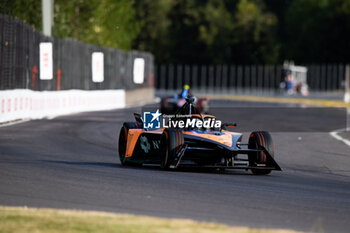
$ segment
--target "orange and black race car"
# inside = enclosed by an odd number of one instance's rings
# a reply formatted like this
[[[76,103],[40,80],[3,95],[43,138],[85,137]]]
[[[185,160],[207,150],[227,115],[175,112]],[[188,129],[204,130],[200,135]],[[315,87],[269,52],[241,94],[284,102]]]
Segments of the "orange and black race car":
[[[173,127],[178,122],[187,120],[191,123],[188,127],[182,128],[170,127],[152,130],[143,128],[143,121],[140,114],[134,114],[135,118],[135,122],[125,122],[120,130],[119,143],[119,156],[122,165],[160,164],[162,169],[174,169],[182,167],[200,167],[222,169],[250,169],[253,174],[260,175],[268,174],[273,170],[282,170],[274,159],[274,146],[270,134],[265,131],[260,131],[252,132],[249,137],[248,143],[242,143],[242,134],[226,130],[227,127],[233,127],[237,125],[233,123],[223,123],[220,128],[212,125],[208,127],[195,127],[199,124],[193,124],[199,121],[203,122],[210,121],[216,121],[215,117],[211,115],[193,114],[190,113],[186,115],[181,115],[172,119]],[[191,101],[189,101],[181,109],[191,109]]]

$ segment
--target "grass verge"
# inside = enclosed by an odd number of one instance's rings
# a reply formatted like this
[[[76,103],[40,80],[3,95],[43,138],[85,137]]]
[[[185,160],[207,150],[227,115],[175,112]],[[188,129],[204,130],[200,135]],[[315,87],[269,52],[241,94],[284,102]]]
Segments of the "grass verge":
[[[4,232],[9,233],[14,232],[18,233],[27,232],[41,232],[50,233],[67,232],[71,233],[90,232],[109,233],[109,232],[138,233],[148,233],[153,232],[157,233],[188,232],[209,233],[214,232],[257,233],[295,233],[295,231],[278,229],[254,229],[246,227],[232,227],[221,224],[197,222],[190,220],[172,219],[168,219],[131,215],[89,211],[65,210],[45,209],[41,209],[21,207],[0,207],[0,232]]]

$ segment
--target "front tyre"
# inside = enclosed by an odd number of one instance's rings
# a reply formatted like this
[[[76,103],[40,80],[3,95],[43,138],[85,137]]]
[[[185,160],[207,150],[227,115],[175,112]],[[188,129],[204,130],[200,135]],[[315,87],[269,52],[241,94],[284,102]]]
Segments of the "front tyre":
[[[264,131],[255,131],[250,134],[248,144],[248,148],[251,149],[258,149],[262,147],[264,147],[269,153],[273,158],[274,156],[274,147],[271,135],[268,132]],[[269,157],[262,151],[258,152],[251,152],[248,156],[250,166],[265,165],[269,164]],[[252,173],[256,175],[265,175],[269,174],[272,170],[252,169],[251,168]]]
[[[166,128],[163,132],[163,133],[161,137],[161,160],[160,164],[161,168],[165,170],[170,168],[171,165],[177,155],[180,151],[184,143],[184,139],[182,130],[173,128]]]
[[[136,129],[141,128],[143,127],[139,124],[134,122],[125,122],[122,127],[120,131],[119,137],[118,148],[119,155],[120,161],[123,166],[128,165],[130,165],[130,162],[126,161],[126,156],[125,158],[126,153],[127,143],[128,133],[129,129]]]

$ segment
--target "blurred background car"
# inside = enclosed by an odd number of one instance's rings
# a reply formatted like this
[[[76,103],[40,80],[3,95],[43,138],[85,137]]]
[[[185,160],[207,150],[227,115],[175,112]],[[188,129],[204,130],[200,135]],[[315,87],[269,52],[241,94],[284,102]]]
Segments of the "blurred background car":
[[[180,93],[176,93],[172,96],[163,97],[161,100],[160,107],[162,113],[165,114],[175,114],[186,102],[186,98],[190,96],[192,96],[189,85],[185,84],[182,89]],[[193,106],[195,112],[198,113],[208,113],[209,111],[209,99],[207,98],[200,98],[194,97],[194,101]]]

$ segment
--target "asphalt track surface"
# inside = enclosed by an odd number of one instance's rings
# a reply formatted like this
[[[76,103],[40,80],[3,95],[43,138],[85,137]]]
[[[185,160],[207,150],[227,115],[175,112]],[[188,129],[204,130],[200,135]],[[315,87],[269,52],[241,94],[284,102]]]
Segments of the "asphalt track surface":
[[[326,132],[321,133],[299,132],[290,133],[286,132],[272,133],[275,144],[275,158],[284,171],[274,172],[267,176],[255,176],[245,171],[234,171],[218,172],[203,170],[179,171],[161,171],[157,166],[145,167],[121,167],[117,151],[117,139],[122,122],[132,120],[132,112],[140,111],[140,107],[110,111],[85,113],[61,117],[50,120],[37,120],[0,128],[0,205],[92,210],[127,213],[174,218],[187,218],[203,221],[211,221],[234,225],[264,228],[283,228],[307,231],[324,232],[349,232],[350,212],[350,148],[341,142],[334,139]],[[240,103],[225,101],[224,105],[235,105]]]

